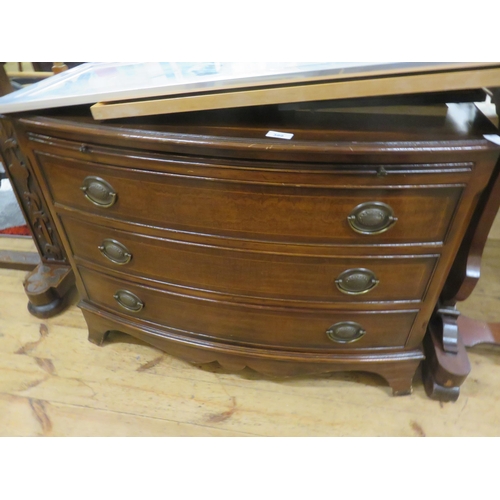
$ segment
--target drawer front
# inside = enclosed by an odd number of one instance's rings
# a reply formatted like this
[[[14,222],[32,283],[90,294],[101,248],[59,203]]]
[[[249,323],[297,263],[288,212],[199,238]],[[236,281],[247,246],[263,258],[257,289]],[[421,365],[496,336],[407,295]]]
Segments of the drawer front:
[[[289,255],[235,250],[216,246],[196,244],[143,236],[84,222],[65,216],[61,216],[74,255],[78,258],[90,261],[114,270],[158,280],[177,285],[219,292],[234,295],[304,301],[352,302],[421,300],[424,294],[438,259],[437,255],[399,257],[395,256],[379,257],[348,257]]]
[[[381,347],[400,347],[404,346],[418,311],[347,312],[285,308],[255,307],[248,305],[222,302],[187,296],[133,284],[94,272],[80,267],[81,276],[91,302],[99,306],[133,317],[157,323],[190,335],[240,344],[267,346],[277,348],[292,348],[327,351]]]
[[[360,188],[306,187],[283,183],[236,182],[148,172],[141,172],[97,165],[39,154],[55,202],[103,216],[185,231],[261,241],[358,245],[415,243],[444,241],[463,189],[461,185],[428,187],[364,187]]]

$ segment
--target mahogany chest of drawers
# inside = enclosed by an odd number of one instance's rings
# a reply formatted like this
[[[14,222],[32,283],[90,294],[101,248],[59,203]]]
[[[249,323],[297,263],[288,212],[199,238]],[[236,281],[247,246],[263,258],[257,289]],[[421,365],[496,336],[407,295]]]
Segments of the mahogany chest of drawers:
[[[98,123],[77,108],[2,118],[2,151],[6,165],[46,263],[72,267],[91,341],[101,345],[108,331],[120,330],[194,363],[216,362],[234,371],[247,366],[265,374],[288,375],[345,370],[372,371],[384,377],[397,395],[410,392],[414,372],[423,358],[422,343],[429,322],[480,197],[494,173],[500,149],[482,137],[493,128],[472,104],[451,105],[446,115],[429,115],[291,110],[270,107],[197,113]],[[266,138],[269,129],[293,133],[292,140]],[[32,215],[35,196],[39,215]]]

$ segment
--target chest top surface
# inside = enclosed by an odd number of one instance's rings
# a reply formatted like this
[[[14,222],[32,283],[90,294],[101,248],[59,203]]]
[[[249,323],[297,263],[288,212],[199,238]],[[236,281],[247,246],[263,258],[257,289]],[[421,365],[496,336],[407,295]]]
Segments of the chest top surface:
[[[87,108],[72,107],[41,112],[10,115],[32,135],[54,137],[69,140],[162,152],[172,152],[207,156],[294,161],[311,161],[324,162],[352,158],[367,161],[363,156],[370,152],[400,154],[420,152],[448,154],[459,149],[479,151],[495,150],[499,147],[483,138],[484,134],[495,134],[497,131],[491,122],[471,103],[444,105],[370,105],[346,108],[332,105],[310,106],[266,106],[154,116],[101,122],[93,120]],[[288,140],[266,136],[270,131],[294,135]]]

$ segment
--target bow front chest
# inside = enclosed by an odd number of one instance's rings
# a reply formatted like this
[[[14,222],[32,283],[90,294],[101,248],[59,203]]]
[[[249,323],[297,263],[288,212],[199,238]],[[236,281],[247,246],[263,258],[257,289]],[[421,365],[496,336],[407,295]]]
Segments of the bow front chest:
[[[10,175],[46,265],[73,270],[91,341],[100,345],[109,331],[119,330],[197,364],[216,361],[234,371],[247,366],[265,374],[286,375],[349,370],[373,371],[384,377],[397,395],[410,392],[414,372],[423,358],[422,340],[480,197],[494,173],[500,149],[482,136],[495,130],[472,104],[457,104],[436,113],[397,112],[389,108],[376,111],[266,107],[173,115],[99,123],[77,108],[14,115],[2,118],[2,152]],[[269,130],[293,134],[291,139],[267,137]]]

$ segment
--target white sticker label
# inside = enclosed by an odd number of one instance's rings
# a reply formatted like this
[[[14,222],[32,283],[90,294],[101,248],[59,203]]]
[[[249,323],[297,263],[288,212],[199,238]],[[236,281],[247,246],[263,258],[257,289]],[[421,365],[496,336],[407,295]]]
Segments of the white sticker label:
[[[486,134],[482,136],[485,138],[485,139],[498,145],[500,145],[500,136],[495,134]]]
[[[290,140],[294,135],[295,134],[275,131],[269,131],[266,135],[266,137],[283,139]]]

